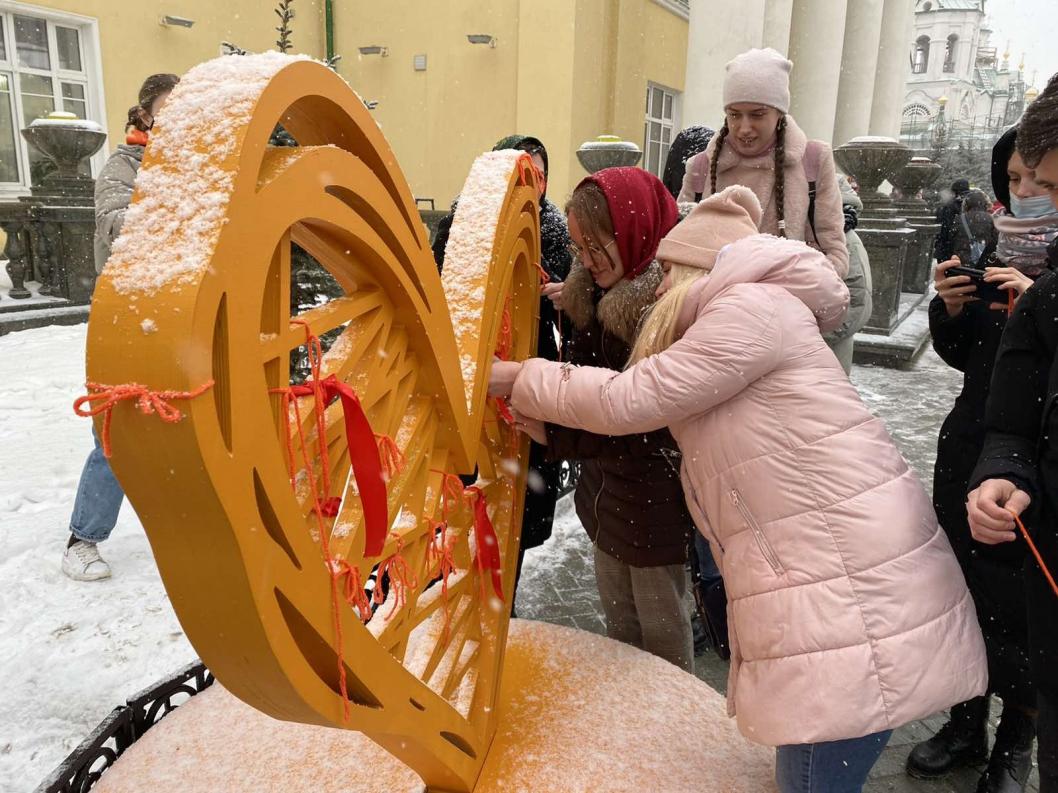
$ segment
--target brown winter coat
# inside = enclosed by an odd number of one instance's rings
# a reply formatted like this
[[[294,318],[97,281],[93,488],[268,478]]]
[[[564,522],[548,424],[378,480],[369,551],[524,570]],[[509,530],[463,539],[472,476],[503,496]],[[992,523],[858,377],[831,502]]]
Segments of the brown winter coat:
[[[631,566],[646,567],[685,563],[694,524],[687,510],[679,476],[680,458],[677,445],[667,429],[634,435],[608,436],[548,424],[548,456],[554,459],[574,459],[583,461],[575,495],[576,511],[590,538],[605,553]],[[657,261],[633,281],[623,280],[604,294],[596,287],[590,274],[579,262],[574,264],[563,288],[564,309],[575,327],[570,350],[571,363],[622,370],[627,362],[640,317],[655,301],[654,293],[663,275]]]
[[[815,235],[808,218],[809,185],[804,162],[808,144],[808,138],[791,116],[787,116],[785,133],[784,204],[787,237],[808,242],[825,254],[840,277],[845,278],[849,269],[849,258],[844,230],[844,216],[833,156],[829,145],[818,141],[813,144],[818,148],[814,221]],[[764,211],[760,227],[761,232],[778,236],[778,217],[774,197],[774,151],[753,158],[742,158],[728,141],[722,146],[717,169],[717,192],[732,185],[740,184],[750,188],[757,196]],[[689,159],[678,202],[694,202],[696,192],[692,184],[695,173],[706,173],[703,195],[710,196],[709,168],[720,135],[716,135],[710,142],[705,151]]]

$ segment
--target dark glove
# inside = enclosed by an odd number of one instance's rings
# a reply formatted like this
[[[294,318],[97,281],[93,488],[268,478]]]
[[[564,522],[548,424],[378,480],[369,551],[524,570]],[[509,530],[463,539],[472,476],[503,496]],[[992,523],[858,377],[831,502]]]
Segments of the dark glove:
[[[843,205],[844,221],[844,231],[847,233],[856,229],[858,225],[858,211],[854,206],[846,204],[847,205]]]

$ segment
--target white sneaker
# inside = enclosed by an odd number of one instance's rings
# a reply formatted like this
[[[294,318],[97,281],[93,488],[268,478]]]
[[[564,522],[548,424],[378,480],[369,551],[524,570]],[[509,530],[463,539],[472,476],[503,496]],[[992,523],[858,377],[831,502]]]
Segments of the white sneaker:
[[[69,578],[79,581],[92,581],[105,579],[111,577],[111,570],[108,564],[100,555],[96,544],[77,540],[73,545],[66,549],[62,563],[62,570]]]

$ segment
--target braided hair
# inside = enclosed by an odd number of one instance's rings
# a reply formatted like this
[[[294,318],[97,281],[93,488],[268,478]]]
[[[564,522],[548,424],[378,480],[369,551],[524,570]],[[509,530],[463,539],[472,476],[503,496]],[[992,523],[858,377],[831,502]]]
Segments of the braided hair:
[[[725,141],[729,133],[729,127],[726,120],[716,136],[716,143],[710,164],[710,194],[715,194],[717,191],[717,173],[720,154]]]
[[[785,114],[780,117],[776,129],[776,140],[774,150],[774,191],[778,224],[778,235],[786,239],[785,200],[785,180],[784,176],[785,154],[785,132],[787,125]]]
[[[785,176],[784,172],[785,158],[785,133],[787,126],[786,114],[780,117],[776,129],[776,139],[774,149],[774,170],[775,174],[774,191],[778,223],[778,232],[780,237],[786,238],[785,203]],[[729,133],[729,128],[726,120],[717,134],[715,147],[710,161],[710,194],[715,194],[717,190],[717,176],[719,160],[722,148]]]

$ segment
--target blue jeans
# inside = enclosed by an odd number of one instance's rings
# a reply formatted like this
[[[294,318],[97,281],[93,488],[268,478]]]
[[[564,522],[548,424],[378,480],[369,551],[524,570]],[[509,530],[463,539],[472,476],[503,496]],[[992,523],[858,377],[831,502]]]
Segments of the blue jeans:
[[[699,531],[694,531],[695,550],[697,555],[699,566],[699,570],[703,589],[707,589],[712,584],[721,579],[721,575],[711,552],[709,544]]]
[[[102,542],[109,537],[116,523],[124,495],[122,488],[116,479],[107,460],[104,455],[98,438],[93,430],[94,447],[87,459],[81,474],[70,524],[70,531],[77,539],[94,543]]]
[[[891,729],[859,738],[803,745],[791,745],[778,747],[776,754],[776,779],[781,793],[860,793],[871,769],[878,759],[892,734]]]

